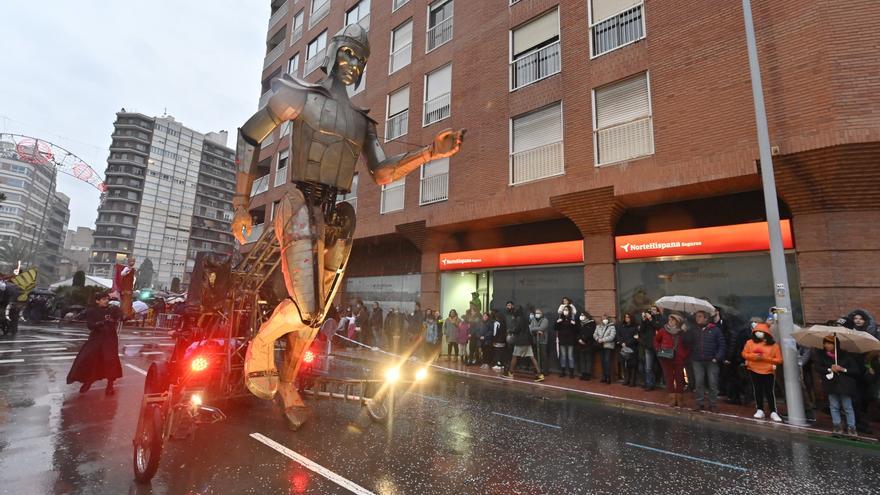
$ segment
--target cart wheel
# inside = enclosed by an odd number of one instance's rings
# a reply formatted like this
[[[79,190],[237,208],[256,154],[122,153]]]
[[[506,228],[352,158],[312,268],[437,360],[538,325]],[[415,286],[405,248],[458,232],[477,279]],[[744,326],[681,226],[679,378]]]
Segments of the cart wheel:
[[[385,391],[381,391],[375,396],[366,402],[365,406],[372,420],[379,422],[388,420],[390,416],[388,411],[392,408],[391,403],[390,396],[393,392],[389,393]]]
[[[155,405],[146,405],[142,411],[141,426],[134,441],[133,462],[136,482],[145,483],[150,481],[158,469],[160,457],[163,446],[163,420],[161,408]]]
[[[151,363],[144,384],[144,393],[149,394],[155,394],[167,392],[170,382],[170,365],[165,361],[160,361],[158,362]]]

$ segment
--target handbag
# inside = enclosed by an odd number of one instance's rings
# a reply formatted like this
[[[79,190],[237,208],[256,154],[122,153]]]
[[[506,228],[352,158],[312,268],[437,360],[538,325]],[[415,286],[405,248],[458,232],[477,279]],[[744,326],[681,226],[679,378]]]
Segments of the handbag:
[[[660,359],[673,359],[677,350],[678,340],[678,334],[674,338],[674,343],[672,348],[665,348],[661,347],[657,353],[657,357]]]

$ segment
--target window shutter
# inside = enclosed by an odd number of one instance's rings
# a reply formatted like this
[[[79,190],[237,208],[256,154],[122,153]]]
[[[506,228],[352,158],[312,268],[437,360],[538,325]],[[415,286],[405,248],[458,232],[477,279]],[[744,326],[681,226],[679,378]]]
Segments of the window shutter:
[[[513,123],[513,152],[517,153],[563,140],[561,106],[558,102],[550,106],[532,113],[516,118]]]
[[[595,90],[597,130],[610,126],[627,122],[642,117],[649,116],[649,99],[646,73],[638,76]]]
[[[591,20],[593,24],[599,22],[641,3],[644,0],[591,0],[592,8],[592,16]]]
[[[408,109],[409,104],[410,88],[408,86],[393,93],[389,96],[388,117],[393,116]]]
[[[434,160],[429,162],[424,165],[422,173],[422,178],[426,178],[433,177],[439,175],[448,173],[449,169],[449,158],[441,158],[443,159]]]
[[[408,21],[407,23],[399,27],[393,31],[393,36],[392,53],[393,53],[412,42],[412,35],[413,25],[412,21]]]
[[[425,101],[429,101],[438,97],[451,91],[451,74],[452,66],[448,65],[428,75]]]
[[[514,56],[521,54],[558,35],[558,10],[554,10],[514,30],[513,35],[513,52]]]

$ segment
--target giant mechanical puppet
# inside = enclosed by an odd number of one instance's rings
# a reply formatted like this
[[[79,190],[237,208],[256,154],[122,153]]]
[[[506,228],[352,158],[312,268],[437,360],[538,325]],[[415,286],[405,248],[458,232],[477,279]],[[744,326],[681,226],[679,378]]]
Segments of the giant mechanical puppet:
[[[314,339],[341,282],[351,249],[355,223],[355,213],[350,203],[336,203],[337,192],[349,192],[359,157],[363,153],[370,175],[377,184],[387,184],[401,178],[430,161],[453,156],[460,148],[465,131],[447,130],[439,133],[430,145],[399,155],[386,157],[377,134],[376,122],[367,115],[367,111],[352,105],[345,88],[359,85],[370,53],[367,33],[360,25],[354,24],[344,28],[330,40],[321,69],[328,75],[316,85],[285,75],[273,82],[269,100],[239,129],[236,158],[238,169],[234,208],[233,233],[242,244],[251,231],[252,219],[248,211],[249,194],[257,167],[260,144],[278,125],[291,121],[289,167],[295,187],[282,201],[274,216],[274,232],[280,246],[281,268],[288,297],[279,304],[251,342],[245,360],[245,378],[248,389],[259,398],[270,399],[280,392],[288,425],[296,430],[309,418],[309,412],[293,384],[303,355]],[[284,336],[287,344],[280,374],[274,363],[274,343]]]

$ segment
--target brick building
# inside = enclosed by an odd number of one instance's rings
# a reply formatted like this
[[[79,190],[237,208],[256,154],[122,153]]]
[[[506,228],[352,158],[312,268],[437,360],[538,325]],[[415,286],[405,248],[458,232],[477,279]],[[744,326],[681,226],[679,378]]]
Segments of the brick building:
[[[485,305],[500,307],[506,299],[553,309],[564,294],[596,314],[636,310],[663,294],[678,292],[707,297],[743,321],[773,303],[767,247],[738,245],[736,233],[766,243],[766,231],[746,225],[765,221],[741,2],[700,2],[641,0],[274,0],[261,83],[265,102],[271,80],[285,72],[312,82],[324,76],[317,67],[328,39],[346,23],[359,22],[369,27],[372,51],[362,86],[352,100],[372,110],[389,155],[429,142],[443,128],[468,128],[463,151],[446,162],[430,164],[397,184],[376,187],[363,164],[352,191],[340,198],[357,204],[358,228],[344,295],[408,308],[418,298],[424,307],[464,310],[474,291]],[[880,3],[871,1],[753,0],[753,8],[782,215],[792,236],[787,254],[797,321],[822,322],[859,305],[880,310],[880,231],[871,228],[880,218],[873,188],[880,178],[880,86],[879,33],[872,24],[880,15]],[[263,143],[261,179],[255,184],[251,210],[257,225],[271,219],[273,206],[289,186],[284,152],[278,151],[283,127]],[[578,248],[572,258],[561,255],[574,241]]]

